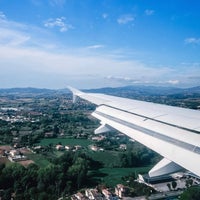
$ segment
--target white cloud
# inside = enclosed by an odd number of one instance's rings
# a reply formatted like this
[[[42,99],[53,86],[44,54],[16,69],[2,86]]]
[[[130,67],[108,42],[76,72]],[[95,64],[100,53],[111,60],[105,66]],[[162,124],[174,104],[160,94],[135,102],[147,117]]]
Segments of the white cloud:
[[[30,36],[27,35],[17,31],[11,30],[4,28],[0,28],[0,44],[3,45],[1,44],[7,45],[11,45],[13,46],[25,44],[29,39],[30,41]]]
[[[185,40],[185,44],[195,44],[200,45],[200,38],[196,38],[192,37],[190,38],[186,38]]]
[[[197,74],[200,74],[199,67],[190,68],[184,73],[185,69],[180,73],[180,69],[175,69],[173,74],[171,67],[162,67],[156,68],[148,66],[142,62],[131,60],[118,59],[118,57],[109,56],[109,53],[88,54],[88,52],[80,51],[77,50],[76,53],[64,51],[61,53],[44,50],[40,48],[36,48],[16,46],[6,46],[0,45],[0,69],[1,73],[0,77],[8,80],[9,87],[17,86],[22,87],[20,83],[23,79],[27,86],[48,87],[58,88],[63,87],[68,84],[83,88],[88,88],[108,86],[118,86],[132,84],[142,84],[179,85],[186,81],[191,84],[191,78],[188,77],[193,77]],[[193,83],[198,84],[200,80],[196,78]],[[15,74],[15,78],[10,79],[10,74]],[[27,76],[30,79],[27,81]]]
[[[60,32],[64,32],[70,30],[68,29],[73,29],[74,27],[70,24],[65,23],[65,19],[66,21],[65,17],[62,17],[54,19],[51,18],[47,20],[44,24],[45,27],[51,28],[58,27],[60,31]]]
[[[1,23],[0,32],[0,45],[5,46],[20,46],[21,48],[27,46],[31,46],[31,48],[36,48],[51,49],[55,47],[56,45],[56,41],[52,42],[52,43],[48,41],[49,34],[46,30],[46,29],[35,26],[33,26],[29,24],[24,24],[9,20],[5,17],[2,20],[0,17],[0,25]]]
[[[6,15],[5,17],[4,13],[0,12],[0,25],[1,23],[0,32],[0,44],[3,45],[11,45],[13,46],[25,44],[29,39],[30,41],[30,35],[25,32],[26,26],[12,21],[7,20]]]
[[[153,10],[146,9],[145,12],[146,15],[149,16],[153,15],[155,11]]]
[[[139,83],[141,82],[137,79],[131,78],[127,76],[124,77],[120,76],[116,76],[111,75],[104,77],[109,80],[116,81],[122,83],[126,85],[137,83]]]
[[[91,46],[86,47],[89,49],[96,49],[103,48],[105,46],[103,45],[93,45]]]
[[[131,15],[129,14],[125,14],[127,15],[123,15],[118,18],[117,21],[119,24],[126,24],[130,22],[134,21],[135,18]]]
[[[6,15],[4,13],[0,11],[0,19],[2,20],[6,19]]]
[[[70,49],[53,46],[57,44],[54,40],[50,40],[48,30],[36,27],[7,20],[3,13],[2,15],[4,19],[0,18],[1,25],[0,32],[0,72],[1,87],[20,87],[24,86],[47,87],[57,88],[66,86],[68,84],[84,88],[100,87],[105,86],[119,86],[123,84],[130,84],[134,83],[143,84],[155,84],[163,80],[163,84],[168,82],[168,84],[178,84],[178,80],[192,82],[190,77],[194,77],[198,74],[200,74],[200,69],[198,63],[194,64],[192,69],[188,63],[186,69],[180,70],[180,68],[174,69],[173,74],[171,67],[149,67],[142,61],[138,61],[122,56],[127,55],[127,51],[120,49],[120,54],[117,50],[107,51],[104,45],[100,44],[91,45],[86,48],[80,48]],[[55,23],[49,24],[50,27],[57,27],[62,28],[62,20],[54,20]],[[200,83],[199,79],[192,79],[195,84]],[[101,48],[101,51],[91,51],[94,49],[98,49]],[[103,77],[108,77],[110,75],[113,75],[106,79]],[[178,73],[180,77],[176,77]]]
[[[151,76],[145,75],[145,76],[140,74],[140,76],[133,78],[132,78],[128,76],[114,76],[110,75],[105,77],[105,79],[107,79],[111,81],[118,82],[124,85],[140,84],[141,85],[176,85],[180,84],[180,81],[178,80],[162,80],[158,79],[158,77],[157,73],[153,79]],[[154,70],[156,69],[151,69]]]
[[[40,49],[27,47],[22,48],[18,46],[0,46],[0,70],[3,72],[0,77],[4,74],[11,74],[15,72],[16,76],[15,80],[10,80],[9,84],[13,84],[13,81],[20,83],[20,81],[27,77],[37,83],[37,87],[42,87],[44,83],[51,82],[52,77],[65,84],[70,81],[68,84],[75,82],[81,87],[93,87],[94,85],[97,87],[102,87],[106,83],[108,85],[113,83],[113,86],[118,86],[121,84],[144,83],[148,83],[152,80],[158,80],[167,73],[168,73],[169,69],[156,69],[147,67],[144,63],[132,60],[120,60],[103,53],[97,55],[93,55],[82,52],[77,52],[76,54],[64,52],[60,53],[45,51]],[[108,79],[104,84],[104,77],[112,74],[112,78]],[[51,83],[55,87],[59,87],[56,81]],[[38,77],[45,77],[39,81]],[[93,76],[88,77],[89,73]]]
[[[169,80],[179,80],[179,83],[176,84],[185,87],[190,87],[200,85],[200,81],[199,77],[200,71],[200,63],[196,62],[192,63],[188,63],[184,62],[179,65],[181,66],[178,66],[174,73],[170,74],[171,76]]]
[[[167,83],[174,85],[179,84],[181,82],[178,80],[168,80]]]

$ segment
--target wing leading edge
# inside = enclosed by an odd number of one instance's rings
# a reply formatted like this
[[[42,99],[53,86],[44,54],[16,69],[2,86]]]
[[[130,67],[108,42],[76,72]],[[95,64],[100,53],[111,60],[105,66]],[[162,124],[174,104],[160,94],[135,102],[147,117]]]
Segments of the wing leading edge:
[[[198,176],[200,176],[200,127],[199,123],[200,119],[200,111],[176,107],[129,99],[108,95],[93,93],[85,93],[70,87],[69,89],[73,92],[73,100],[75,101],[77,96],[93,103],[97,105],[96,110],[91,114],[101,121],[101,126],[94,133],[100,133],[108,131],[111,127],[118,130],[133,139],[139,142],[158,153],[164,157],[149,173],[150,176],[157,176],[177,171],[184,168],[192,172]]]

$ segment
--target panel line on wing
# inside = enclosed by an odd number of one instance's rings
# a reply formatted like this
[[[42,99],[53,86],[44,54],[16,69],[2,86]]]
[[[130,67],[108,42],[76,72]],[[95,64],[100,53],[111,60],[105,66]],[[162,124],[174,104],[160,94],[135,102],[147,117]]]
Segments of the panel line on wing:
[[[98,111],[94,111],[96,114],[111,120],[124,125],[128,127],[136,130],[151,136],[156,138],[159,139],[164,140],[164,141],[169,143],[174,144],[180,147],[188,150],[195,153],[200,154],[200,147],[184,142],[168,136],[163,135],[159,133],[145,128],[134,124],[123,120],[109,115]]]
[[[159,120],[154,118],[139,114],[132,112],[122,109],[114,107],[109,105],[103,104],[99,105],[101,106],[105,106],[108,107],[121,111],[131,114],[141,117],[145,118],[145,120],[143,121],[150,120],[161,123],[167,125],[178,128],[184,130],[199,134],[200,134],[200,131],[195,130],[180,126],[179,126],[175,124],[173,124]],[[159,115],[162,116],[168,115],[166,114],[162,114],[164,115]],[[159,117],[159,116],[155,116],[158,117]]]

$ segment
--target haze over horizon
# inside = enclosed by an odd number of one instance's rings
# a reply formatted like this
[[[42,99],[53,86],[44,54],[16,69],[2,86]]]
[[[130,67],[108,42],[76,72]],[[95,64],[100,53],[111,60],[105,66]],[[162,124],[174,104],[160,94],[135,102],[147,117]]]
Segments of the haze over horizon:
[[[170,0],[165,3],[163,1],[147,0],[83,0],[25,0],[9,2],[5,0],[0,0],[0,88],[26,87],[49,88],[55,89],[64,88],[69,85],[79,88],[88,88],[115,87],[129,85],[145,85],[164,86],[187,87],[200,86],[200,2],[196,1],[180,0]]]

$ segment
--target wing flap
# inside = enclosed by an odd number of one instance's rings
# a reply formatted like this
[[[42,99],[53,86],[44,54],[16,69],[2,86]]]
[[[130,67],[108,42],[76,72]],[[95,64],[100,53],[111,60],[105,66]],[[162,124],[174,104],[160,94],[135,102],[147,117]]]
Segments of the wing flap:
[[[141,143],[151,149],[155,151],[164,157],[176,163],[186,169],[200,176],[200,168],[197,166],[200,166],[200,154],[199,147],[195,146],[195,144],[191,144],[186,141],[181,141],[180,139],[181,137],[177,139],[166,135],[160,134],[159,132],[153,131],[153,129],[148,128],[138,124],[138,126],[132,122],[137,118],[132,118],[132,120],[129,118],[123,119],[124,116],[120,111],[117,115],[117,112],[111,113],[113,112],[106,113],[100,112],[99,107],[91,114],[101,121],[102,121],[115,129],[125,134],[131,138]],[[200,141],[200,135],[197,140]],[[196,150],[195,152],[195,148],[197,148]]]
[[[163,158],[160,162],[155,165],[149,172],[150,173],[148,173],[150,177],[158,176],[162,176],[162,175],[174,173],[179,171],[183,169],[182,167],[171,161],[165,158]]]

